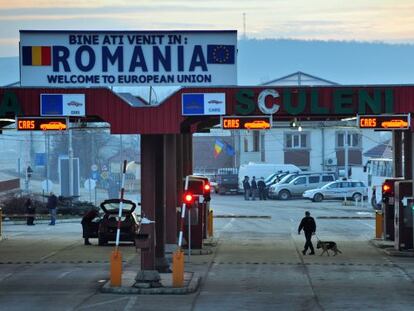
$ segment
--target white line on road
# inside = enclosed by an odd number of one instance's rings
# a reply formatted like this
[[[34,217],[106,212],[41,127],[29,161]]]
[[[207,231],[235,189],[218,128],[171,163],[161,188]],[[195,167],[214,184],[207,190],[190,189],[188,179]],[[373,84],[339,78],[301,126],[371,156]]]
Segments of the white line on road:
[[[373,229],[375,229],[375,226],[369,224],[360,220],[358,220],[359,222]]]
[[[72,269],[74,270],[67,271],[60,274],[57,278],[57,279],[61,279],[65,277],[67,275],[79,269]]]
[[[126,305],[124,309],[124,311],[128,311],[133,309],[131,308],[133,308],[135,304],[138,299],[138,296],[133,296],[135,297],[131,297]]]
[[[99,306],[101,306],[109,304],[116,303],[122,301],[126,299],[129,299],[129,297],[121,297],[123,298],[113,299],[109,300],[93,304],[91,304],[79,307],[77,310],[88,309]]]

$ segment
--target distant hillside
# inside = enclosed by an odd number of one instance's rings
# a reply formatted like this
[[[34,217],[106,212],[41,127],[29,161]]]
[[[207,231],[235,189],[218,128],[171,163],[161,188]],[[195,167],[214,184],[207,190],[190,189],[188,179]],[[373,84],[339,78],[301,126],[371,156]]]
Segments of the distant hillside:
[[[238,62],[239,84],[252,84],[261,83],[284,76],[297,71],[301,71],[342,84],[405,84],[414,83],[414,45],[406,44],[402,45],[379,43],[331,41],[276,40],[240,40],[238,46]]]
[[[290,74],[297,71],[301,71],[342,84],[414,84],[414,44],[394,44],[359,42],[327,41],[283,40],[255,40],[240,40],[238,44],[238,80],[240,85],[255,85]],[[8,57],[0,59],[0,86],[19,81],[18,57]]]

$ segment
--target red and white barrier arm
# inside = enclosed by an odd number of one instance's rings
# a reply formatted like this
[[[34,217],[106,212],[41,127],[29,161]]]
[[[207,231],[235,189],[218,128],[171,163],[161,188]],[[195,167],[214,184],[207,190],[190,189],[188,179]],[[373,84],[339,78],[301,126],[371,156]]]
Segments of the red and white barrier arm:
[[[116,251],[118,251],[120,236],[120,232],[122,213],[123,209],[124,193],[126,169],[127,164],[127,160],[124,160],[123,164],[122,177],[121,185],[120,202],[119,206],[118,219],[116,237]]]

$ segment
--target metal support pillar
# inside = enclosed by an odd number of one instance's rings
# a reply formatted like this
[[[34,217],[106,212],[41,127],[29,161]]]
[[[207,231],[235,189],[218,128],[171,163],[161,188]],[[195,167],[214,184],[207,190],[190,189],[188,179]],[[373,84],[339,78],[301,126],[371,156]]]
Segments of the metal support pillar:
[[[177,193],[176,200],[177,198],[176,205],[181,207],[184,188],[183,183],[184,177],[183,160],[184,162],[183,149],[183,136],[182,134],[178,134],[177,136],[176,134],[176,190],[177,188],[176,195]],[[176,217],[176,221],[177,227],[176,236],[178,235],[178,231],[180,226],[178,224],[180,221],[180,214],[178,213]]]
[[[412,171],[413,168],[412,161],[413,160],[411,156],[412,154],[412,132],[409,130],[405,131],[404,132],[404,145],[403,143],[404,149],[404,178],[410,180],[413,178]]]
[[[183,163],[183,168],[184,176],[193,174],[193,164],[192,143],[192,134],[190,133],[186,133],[184,134],[183,135],[183,158],[184,156]]]
[[[165,194],[165,173],[164,168],[165,163],[164,160],[165,156],[164,135],[152,135],[154,140],[155,156],[156,165],[155,168],[155,189],[156,193],[155,198],[155,229],[156,233],[155,254],[155,268],[160,272],[169,272],[169,265],[165,257],[165,247],[166,233],[165,229],[166,225]]]
[[[142,135],[141,138],[141,210],[142,215],[150,220],[155,221],[156,189],[156,175],[155,173],[158,163],[156,163],[156,154],[157,150],[156,137],[155,135]],[[149,234],[149,248],[141,251],[141,270],[155,270],[155,238],[154,234]]]
[[[402,132],[400,131],[393,131],[392,134],[392,143],[393,149],[392,153],[393,159],[393,172],[394,176],[392,177],[401,177],[403,176],[402,165]]]
[[[176,135],[168,134],[170,135],[165,135],[164,146],[165,180],[166,190],[165,194],[166,204],[166,244],[177,244],[177,220],[176,222],[177,212],[176,207],[181,205],[177,201],[177,163],[178,165],[177,156],[177,142]]]

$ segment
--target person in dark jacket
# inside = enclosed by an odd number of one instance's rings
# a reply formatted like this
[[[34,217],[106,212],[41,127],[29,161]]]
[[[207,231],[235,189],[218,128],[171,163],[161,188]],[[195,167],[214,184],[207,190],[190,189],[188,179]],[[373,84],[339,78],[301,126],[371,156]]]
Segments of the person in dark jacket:
[[[245,176],[243,182],[244,196],[245,200],[249,200],[251,187],[250,186],[249,177],[247,176]]]
[[[93,235],[93,232],[98,230],[97,226],[100,224],[96,223],[93,223],[93,220],[99,215],[96,209],[92,209],[85,213],[83,217],[81,222],[83,231],[84,245],[91,245],[90,241],[89,243],[89,238],[92,233]]]
[[[49,225],[50,225],[54,226],[56,222],[56,213],[58,200],[56,196],[53,192],[50,192],[50,197],[49,195],[47,203],[47,207],[49,210],[51,219]]]
[[[33,204],[32,200],[29,198],[28,197],[24,204],[26,215],[27,213],[27,225],[30,226],[34,225],[34,221],[35,207]]]
[[[308,249],[309,247],[311,251],[308,255],[313,255],[315,254],[313,245],[311,239],[312,239],[312,235],[315,234],[316,230],[316,224],[314,218],[310,216],[310,212],[306,210],[305,215],[306,216],[302,219],[300,224],[298,228],[298,234],[300,234],[302,228],[305,234],[306,241],[304,246],[304,250],[302,252],[305,256]]]
[[[259,181],[257,183],[259,195],[259,199],[262,200],[266,200],[266,195],[265,191],[266,185],[264,181],[264,179],[262,176]]]
[[[258,189],[257,183],[254,175],[252,178],[251,184],[252,200],[255,200],[257,195]]]

